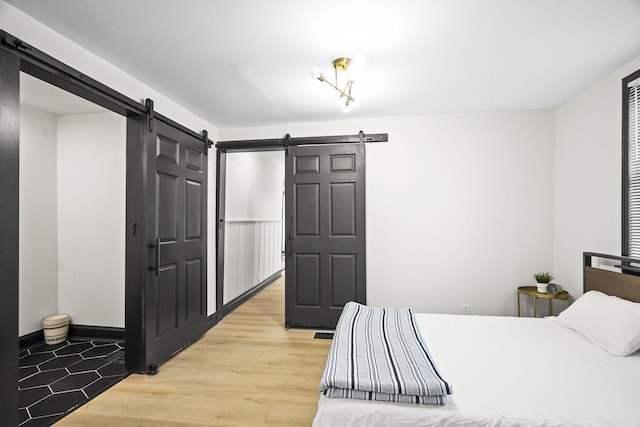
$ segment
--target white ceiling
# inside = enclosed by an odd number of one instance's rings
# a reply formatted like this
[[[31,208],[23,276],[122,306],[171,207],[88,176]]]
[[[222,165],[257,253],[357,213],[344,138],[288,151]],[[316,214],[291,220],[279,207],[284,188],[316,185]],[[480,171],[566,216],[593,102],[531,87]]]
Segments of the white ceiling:
[[[640,56],[640,0],[323,0],[108,0],[6,0],[59,33],[100,56],[218,127],[237,127],[300,122],[459,112],[555,108],[583,89]],[[337,94],[329,86],[311,78],[309,73],[314,67],[329,75],[333,58],[363,56],[365,63],[352,90],[358,107],[345,114],[335,101]]]

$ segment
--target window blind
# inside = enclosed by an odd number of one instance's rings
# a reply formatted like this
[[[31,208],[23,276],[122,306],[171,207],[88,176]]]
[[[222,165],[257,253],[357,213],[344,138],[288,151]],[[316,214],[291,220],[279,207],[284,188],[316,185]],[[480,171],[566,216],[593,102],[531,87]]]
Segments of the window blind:
[[[628,201],[628,255],[635,258],[640,257],[640,79],[636,79],[628,85],[628,109],[629,113],[628,120],[628,141],[627,145],[628,149],[628,195],[627,193]]]

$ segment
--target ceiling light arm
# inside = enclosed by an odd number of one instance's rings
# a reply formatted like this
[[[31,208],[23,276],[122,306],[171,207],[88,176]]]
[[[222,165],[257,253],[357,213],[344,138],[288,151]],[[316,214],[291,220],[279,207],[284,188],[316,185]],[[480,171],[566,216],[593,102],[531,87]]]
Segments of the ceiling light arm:
[[[349,80],[346,87],[345,86],[345,90],[348,90],[347,99],[347,103],[354,101],[355,101],[353,97],[352,99],[351,93],[353,81],[351,80]]]
[[[326,79],[326,78],[321,72],[317,78],[317,79],[328,84],[340,93],[341,97],[345,97],[347,99],[347,103],[354,102],[355,100],[351,95],[352,80],[348,81],[347,85],[344,91],[338,87],[333,83]],[[336,74],[337,76],[337,69]]]

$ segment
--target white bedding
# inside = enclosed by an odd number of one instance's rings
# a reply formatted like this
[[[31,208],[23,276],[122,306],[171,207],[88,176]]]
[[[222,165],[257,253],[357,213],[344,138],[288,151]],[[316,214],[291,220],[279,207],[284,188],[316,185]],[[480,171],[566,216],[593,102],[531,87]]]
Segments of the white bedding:
[[[317,413],[313,423],[313,427],[338,426],[436,426],[440,427],[523,426],[594,426],[640,426],[640,351],[628,357],[612,356],[592,344],[573,331],[557,324],[554,318],[545,319],[431,314],[416,314],[416,319],[435,362],[443,376],[452,385],[454,392],[446,406],[417,405],[320,397]]]

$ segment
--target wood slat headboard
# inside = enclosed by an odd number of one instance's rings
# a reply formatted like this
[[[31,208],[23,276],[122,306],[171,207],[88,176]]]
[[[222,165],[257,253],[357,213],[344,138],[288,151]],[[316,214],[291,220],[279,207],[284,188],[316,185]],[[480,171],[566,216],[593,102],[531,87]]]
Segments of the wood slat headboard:
[[[640,263],[640,261],[626,257],[586,252],[584,254],[583,274],[584,282],[583,289],[585,293],[590,290],[596,290],[606,294],[619,297],[628,300],[636,302],[640,302],[640,276],[632,274],[618,272],[600,268],[592,267],[592,258],[603,258],[617,260],[621,264],[625,262],[635,262]]]

